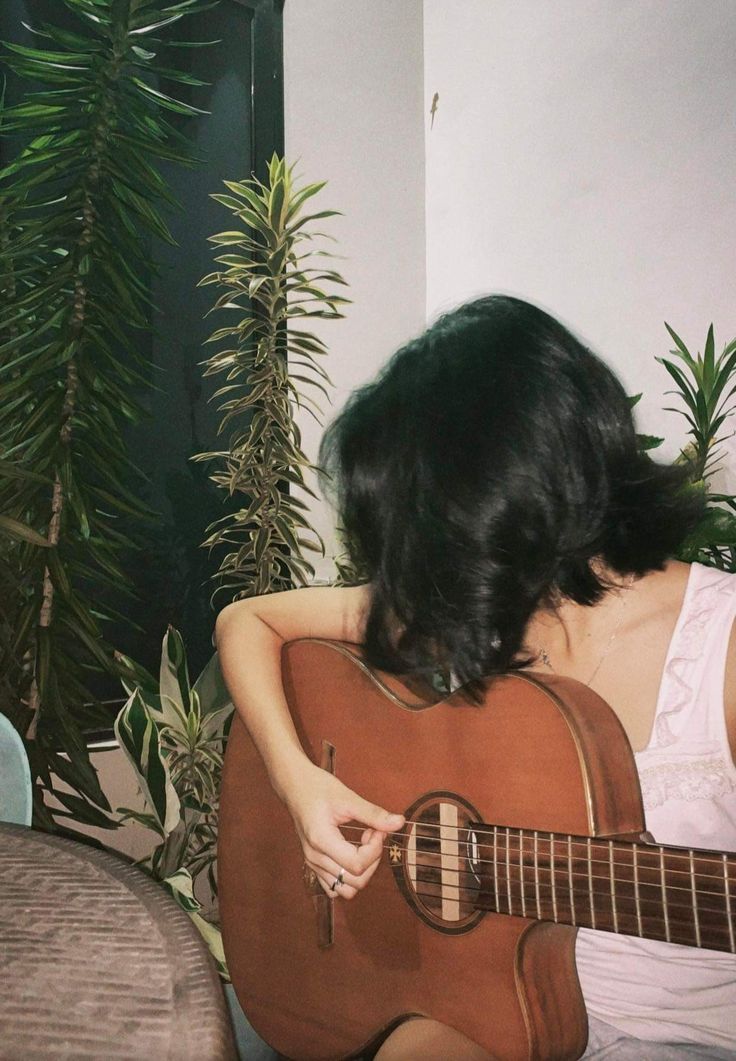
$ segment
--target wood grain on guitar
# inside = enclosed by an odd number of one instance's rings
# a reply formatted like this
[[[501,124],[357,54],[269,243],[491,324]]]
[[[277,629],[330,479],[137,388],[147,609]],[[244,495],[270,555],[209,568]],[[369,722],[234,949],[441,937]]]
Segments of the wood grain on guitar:
[[[228,749],[221,803],[219,865],[221,908],[226,953],[236,991],[253,1025],[283,1056],[299,1060],[356,1057],[407,1015],[422,1014],[456,1027],[502,1061],[575,1059],[584,1051],[588,1025],[573,962],[576,927],[584,926],[734,952],[736,855],[690,851],[642,843],[643,813],[633,757],[618,719],[587,686],[555,676],[510,675],[493,682],[483,706],[470,705],[458,692],[438,703],[424,698],[398,680],[369,671],[354,646],[308,639],[285,647],[283,670],[287,695],[301,740],[309,755],[366,798],[407,815],[405,829],[386,838],[386,857],[368,887],[350,903],[334,901],[304,885],[303,857],[290,817],[273,792],[260,759],[241,723],[235,720]],[[345,826],[345,835],[358,841],[362,827]]]

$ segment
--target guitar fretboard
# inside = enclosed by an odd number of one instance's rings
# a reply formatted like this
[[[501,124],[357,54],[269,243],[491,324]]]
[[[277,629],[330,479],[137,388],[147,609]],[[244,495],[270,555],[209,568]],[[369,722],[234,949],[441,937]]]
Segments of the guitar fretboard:
[[[478,842],[476,866],[482,884],[474,905],[488,911],[597,929],[692,946],[736,953],[736,855],[641,843],[599,839],[479,825],[473,829]]]

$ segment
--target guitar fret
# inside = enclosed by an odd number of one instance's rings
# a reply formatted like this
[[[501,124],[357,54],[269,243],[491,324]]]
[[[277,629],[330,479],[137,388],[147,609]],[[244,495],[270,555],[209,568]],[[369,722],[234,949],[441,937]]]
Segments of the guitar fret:
[[[480,885],[477,908],[523,918],[580,926],[641,938],[736,953],[736,855],[627,840],[553,833],[531,829],[488,825],[486,855],[479,860]],[[493,854],[488,848],[493,837]]]
[[[690,876],[691,882],[691,888],[696,944],[699,948],[701,945],[701,933],[697,901],[697,893],[695,877],[694,852],[690,848],[689,853]]]
[[[533,836],[534,877],[535,881],[535,894],[537,918],[541,920],[542,916],[540,898],[539,861],[538,860],[538,833],[535,829]]]
[[[593,879],[592,870],[591,843],[591,839],[587,838],[586,842],[587,852],[588,884],[591,921],[591,928],[596,929],[596,920],[594,904]]]
[[[668,905],[667,897],[666,878],[664,854],[664,850],[660,845],[659,850],[660,874],[662,898],[662,904],[664,919],[665,933],[666,941],[671,942]]]
[[[643,936],[641,905],[639,886],[638,846],[634,842],[632,851],[633,865],[634,891],[635,895],[636,914],[638,931],[639,937]]]
[[[618,919],[618,913],[616,901],[615,876],[614,873],[614,854],[613,841],[608,841],[609,853],[609,868],[610,886],[613,921],[613,928],[614,932],[619,932]]]
[[[727,917],[730,944],[732,952],[736,952],[736,947],[734,935],[734,928],[731,907],[730,882],[729,877],[728,859],[725,853],[721,856],[723,860],[725,901]]]
[[[550,859],[551,881],[551,889],[554,921],[558,922],[558,914],[556,888],[556,873],[555,862],[554,835],[550,832]]]
[[[513,913],[512,906],[511,880],[510,865],[510,828],[506,827],[505,831],[506,837],[506,879],[507,887],[508,909],[509,916]]]
[[[500,912],[499,895],[498,870],[498,829],[495,825],[493,828],[493,866],[494,888],[495,908],[497,912]]]
[[[523,829],[519,829],[519,864],[520,892],[522,917],[526,917],[526,902],[524,882],[524,840]]]
[[[569,895],[570,899],[571,923],[575,927],[576,921],[573,875],[572,854],[572,837],[568,834],[567,841],[568,880]]]

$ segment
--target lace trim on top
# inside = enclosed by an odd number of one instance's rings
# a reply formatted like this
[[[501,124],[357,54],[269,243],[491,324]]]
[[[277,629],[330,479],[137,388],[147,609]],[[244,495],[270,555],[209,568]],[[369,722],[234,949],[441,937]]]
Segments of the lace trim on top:
[[[647,767],[639,771],[643,802],[648,812],[670,801],[676,800],[690,802],[703,799],[713,801],[736,792],[736,783],[733,766],[721,755],[715,755],[688,762],[666,762]]]

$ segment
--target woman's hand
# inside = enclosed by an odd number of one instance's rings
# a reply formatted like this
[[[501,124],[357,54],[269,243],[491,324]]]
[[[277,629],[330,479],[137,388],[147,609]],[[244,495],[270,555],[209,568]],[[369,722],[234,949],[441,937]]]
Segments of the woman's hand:
[[[307,761],[282,796],[293,818],[302,846],[306,863],[313,871],[328,896],[351,899],[369,882],[379,863],[386,834],[400,829],[404,823],[403,815],[389,812],[367,801],[346,787],[337,777]],[[356,822],[365,827],[359,835],[356,827],[354,844],[345,839],[339,827],[349,822]]]
[[[377,867],[386,834],[403,827],[403,816],[391,814],[361,798],[333,776],[313,764],[303,751],[284,692],[282,676],[282,649],[286,642],[300,638],[324,638],[360,644],[364,637],[365,617],[371,598],[371,586],[345,588],[313,587],[246,599],[227,606],[217,619],[217,643],[222,673],[234,703],[265,763],[272,785],[291,812],[303,848],[306,864],[314,871],[328,896],[351,898],[368,882]],[[344,838],[339,827],[355,821],[354,844]]]

